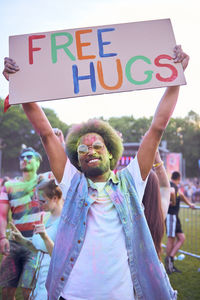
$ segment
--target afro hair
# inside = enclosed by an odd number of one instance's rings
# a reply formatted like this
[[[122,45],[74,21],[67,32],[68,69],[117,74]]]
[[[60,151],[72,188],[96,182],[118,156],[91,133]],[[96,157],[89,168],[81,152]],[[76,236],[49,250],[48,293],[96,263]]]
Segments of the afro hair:
[[[81,171],[80,167],[78,163],[78,157],[77,148],[81,137],[89,133],[95,133],[100,135],[103,139],[107,149],[112,155],[110,162],[110,166],[111,170],[114,170],[123,152],[123,144],[121,138],[115,129],[111,127],[109,123],[99,119],[92,119],[87,122],[82,123],[78,124],[72,126],[66,138],[66,148],[67,154],[71,162],[77,169]]]

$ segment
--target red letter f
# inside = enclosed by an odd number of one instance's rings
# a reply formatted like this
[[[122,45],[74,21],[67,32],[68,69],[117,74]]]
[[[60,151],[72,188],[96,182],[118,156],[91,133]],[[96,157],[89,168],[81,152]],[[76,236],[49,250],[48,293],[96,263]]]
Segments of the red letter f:
[[[31,35],[33,36],[29,36],[29,64],[33,64],[33,51],[38,51],[42,48],[37,47],[39,48],[33,48],[33,45],[32,40],[34,39],[38,39],[45,38],[45,35]]]

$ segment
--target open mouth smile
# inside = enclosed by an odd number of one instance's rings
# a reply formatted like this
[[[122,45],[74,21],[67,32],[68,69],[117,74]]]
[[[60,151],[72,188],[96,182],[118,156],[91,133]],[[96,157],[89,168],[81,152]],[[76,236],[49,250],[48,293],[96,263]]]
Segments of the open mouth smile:
[[[100,158],[91,158],[86,160],[87,164],[90,164],[88,165],[93,164],[94,164],[100,161]]]

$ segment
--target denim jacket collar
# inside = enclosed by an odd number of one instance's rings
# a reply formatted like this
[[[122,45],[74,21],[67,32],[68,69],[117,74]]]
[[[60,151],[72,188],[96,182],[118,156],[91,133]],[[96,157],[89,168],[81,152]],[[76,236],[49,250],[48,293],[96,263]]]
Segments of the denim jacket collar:
[[[110,182],[111,180],[114,184],[118,184],[119,182],[119,178],[118,180],[117,174],[115,174],[112,170],[106,184]],[[88,186],[89,187],[94,188],[92,189],[96,189],[95,184],[91,179],[87,178]]]

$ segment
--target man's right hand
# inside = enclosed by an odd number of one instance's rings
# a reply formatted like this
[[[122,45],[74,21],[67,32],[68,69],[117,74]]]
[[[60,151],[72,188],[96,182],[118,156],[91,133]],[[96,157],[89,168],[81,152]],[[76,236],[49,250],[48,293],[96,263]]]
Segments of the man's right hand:
[[[6,256],[8,256],[10,252],[10,244],[8,239],[6,238],[4,238],[0,240],[0,253]]]
[[[9,81],[9,75],[12,74],[13,74],[20,70],[16,63],[13,59],[7,57],[5,58],[4,59],[4,68],[3,72],[2,72],[5,78]]]

